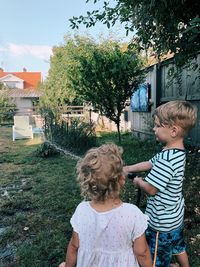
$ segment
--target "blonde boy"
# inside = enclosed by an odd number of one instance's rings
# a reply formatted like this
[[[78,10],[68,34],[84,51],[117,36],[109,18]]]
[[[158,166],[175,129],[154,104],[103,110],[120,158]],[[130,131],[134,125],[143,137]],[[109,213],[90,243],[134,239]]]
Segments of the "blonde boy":
[[[184,199],[182,193],[182,185],[184,177],[186,154],[184,148],[184,139],[190,129],[194,127],[197,116],[197,109],[188,101],[176,101],[171,101],[158,107],[155,111],[154,116],[154,126],[153,130],[157,140],[165,145],[162,151],[154,156],[150,161],[142,162],[137,164],[124,167],[126,173],[131,172],[150,171],[144,179],[137,177],[133,181],[135,185],[149,194],[147,205],[145,213],[149,216],[149,226],[146,232],[147,239],[154,262],[154,266],[159,267],[169,267],[172,255],[175,255],[178,262],[181,267],[189,267],[185,244],[183,238]]]

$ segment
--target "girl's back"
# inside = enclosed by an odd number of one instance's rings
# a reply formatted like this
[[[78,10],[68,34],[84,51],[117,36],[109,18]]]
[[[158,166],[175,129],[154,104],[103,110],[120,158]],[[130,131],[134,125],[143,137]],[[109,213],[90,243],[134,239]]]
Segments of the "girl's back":
[[[132,243],[135,239],[142,235],[147,227],[147,216],[142,213],[136,206],[127,203],[123,203],[118,207],[105,212],[97,212],[90,204],[90,202],[81,202],[78,206],[71,220],[72,227],[76,233],[77,231],[79,238],[79,247],[77,267],[103,267],[101,266],[110,267],[135,267],[139,266],[136,258],[133,252]]]

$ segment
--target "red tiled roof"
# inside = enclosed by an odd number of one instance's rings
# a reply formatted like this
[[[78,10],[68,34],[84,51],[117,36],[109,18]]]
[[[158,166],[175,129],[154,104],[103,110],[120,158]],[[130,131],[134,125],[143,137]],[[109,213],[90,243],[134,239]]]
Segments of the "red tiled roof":
[[[24,89],[31,88],[36,90],[39,85],[39,84],[42,80],[41,72],[29,72],[25,71],[21,72],[5,72],[1,70],[0,71],[0,78],[1,78],[8,75],[9,74],[11,74],[23,80],[24,80]]]

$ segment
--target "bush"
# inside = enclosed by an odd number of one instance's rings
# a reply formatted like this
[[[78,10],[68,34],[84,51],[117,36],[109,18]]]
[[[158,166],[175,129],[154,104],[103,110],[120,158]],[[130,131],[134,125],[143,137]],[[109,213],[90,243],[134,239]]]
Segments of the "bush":
[[[73,119],[70,124],[67,123],[63,121],[61,123],[55,122],[50,125],[47,126],[45,130],[45,134],[47,139],[48,140],[54,143],[55,143],[62,148],[80,154],[82,154],[87,150],[92,147],[96,146],[96,137],[94,125],[77,119]]]
[[[58,155],[59,153],[57,150],[48,143],[46,142],[44,142],[37,150],[35,154],[45,158]]]
[[[2,94],[0,94],[0,124],[11,123],[13,122],[13,116],[15,112],[15,106],[16,108],[15,104],[14,104],[6,97]]]

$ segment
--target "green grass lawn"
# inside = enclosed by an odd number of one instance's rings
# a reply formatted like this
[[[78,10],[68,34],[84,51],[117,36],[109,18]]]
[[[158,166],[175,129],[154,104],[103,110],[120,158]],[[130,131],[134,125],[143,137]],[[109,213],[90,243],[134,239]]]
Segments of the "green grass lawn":
[[[76,161],[68,157],[60,155],[56,155],[49,157],[41,157],[39,153],[41,145],[41,139],[37,136],[32,140],[19,140],[12,143],[11,128],[1,127],[0,130],[0,267],[44,267],[57,266],[64,259],[66,248],[71,232],[69,220],[75,208],[81,199],[76,181],[75,169]],[[198,267],[200,254],[200,214],[199,197],[200,179],[199,174],[200,164],[200,160],[198,151],[191,151],[188,155],[186,177],[184,187],[184,194],[186,198],[186,208],[185,231],[190,257],[191,267]],[[145,141],[140,141],[130,136],[130,134],[122,134],[122,145],[124,149],[124,158],[125,164],[135,163],[142,160],[148,160],[159,148],[153,140]],[[123,193],[123,200],[135,203],[136,199],[136,190],[128,180]],[[118,143],[116,134],[102,134],[98,139],[98,144],[112,141]],[[144,195],[140,206],[144,211],[146,199]]]

